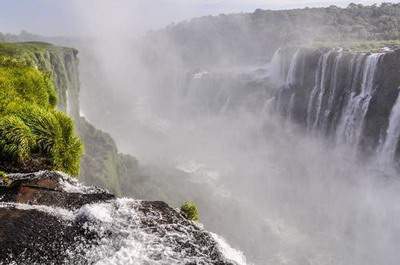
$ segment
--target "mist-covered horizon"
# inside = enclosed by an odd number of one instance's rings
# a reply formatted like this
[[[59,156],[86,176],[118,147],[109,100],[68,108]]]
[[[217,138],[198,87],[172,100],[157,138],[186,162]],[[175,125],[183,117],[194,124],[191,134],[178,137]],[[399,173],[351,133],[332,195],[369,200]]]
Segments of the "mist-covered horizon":
[[[350,1],[346,0],[308,0],[300,1],[290,0],[280,1],[276,0],[272,1],[256,0],[247,1],[237,0],[219,0],[198,1],[166,0],[146,1],[142,0],[128,1],[123,1],[111,3],[107,1],[74,1],[57,1],[41,0],[33,2],[27,1],[15,1],[1,0],[2,8],[0,12],[0,32],[17,34],[23,31],[50,37],[66,36],[73,37],[85,37],[88,33],[81,28],[80,13],[83,9],[92,10],[94,16],[100,11],[105,23],[116,23],[112,20],[122,21],[120,15],[125,13],[130,15],[124,17],[125,22],[136,25],[132,32],[144,32],[163,28],[172,23],[176,23],[197,17],[212,15],[252,12],[257,9],[268,9],[273,10],[292,9],[310,7],[326,7],[333,5],[344,7],[351,3],[370,5],[382,3],[371,0]],[[85,22],[93,28],[97,26],[95,20]],[[107,10],[101,10],[101,6],[107,6]],[[381,2],[396,2],[391,0]],[[18,20],[13,19],[18,16]],[[114,17],[115,13],[119,16]]]

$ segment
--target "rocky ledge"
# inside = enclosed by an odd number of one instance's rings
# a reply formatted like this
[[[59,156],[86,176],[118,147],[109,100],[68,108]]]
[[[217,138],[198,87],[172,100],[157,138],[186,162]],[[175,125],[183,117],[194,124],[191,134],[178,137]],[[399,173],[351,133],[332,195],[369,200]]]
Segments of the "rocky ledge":
[[[161,202],[138,201],[131,199],[119,199],[102,189],[84,186],[69,177],[59,173],[45,171],[32,174],[13,174],[3,178],[0,183],[0,264],[222,264],[238,264],[226,258],[216,236],[205,231],[198,225],[186,219],[176,210]]]

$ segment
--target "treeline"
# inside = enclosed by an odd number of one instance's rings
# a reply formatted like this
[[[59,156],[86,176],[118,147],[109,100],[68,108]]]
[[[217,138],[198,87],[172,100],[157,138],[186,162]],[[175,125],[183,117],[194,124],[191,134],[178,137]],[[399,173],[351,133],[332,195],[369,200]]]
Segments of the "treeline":
[[[286,45],[311,44],[315,42],[378,40],[393,40],[400,39],[400,4],[386,3],[379,5],[366,6],[352,3],[346,8],[341,8],[334,6],[323,8],[310,8],[275,11],[258,9],[252,13],[246,13],[203,17],[194,19],[176,24],[172,24],[165,29],[148,34],[147,39],[150,43],[157,43],[158,48],[161,42],[167,43],[169,47],[173,46],[185,63],[199,66],[212,63],[221,63],[266,61],[279,46]],[[153,53],[158,51],[152,50]]]

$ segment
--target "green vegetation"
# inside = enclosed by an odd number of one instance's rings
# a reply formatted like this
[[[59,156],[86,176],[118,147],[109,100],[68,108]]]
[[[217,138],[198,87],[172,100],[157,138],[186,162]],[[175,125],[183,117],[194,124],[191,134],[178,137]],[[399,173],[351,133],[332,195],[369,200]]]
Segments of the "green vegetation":
[[[49,62],[37,62],[42,57],[38,54],[45,56],[48,44],[38,43],[29,43],[27,44],[0,44],[0,156],[2,161],[0,168],[6,171],[13,171],[13,168],[18,168],[24,171],[45,169],[58,170],[74,175],[79,174],[79,165],[82,152],[82,144],[76,135],[72,120],[64,113],[56,110],[57,96],[53,79],[54,73],[43,70],[43,66]],[[49,65],[47,69],[53,69]]]
[[[56,90],[52,89],[48,91],[50,99],[50,103],[54,105],[58,102],[58,109],[65,111],[67,110],[67,91],[73,99],[74,106],[71,111],[74,118],[78,118],[78,106],[79,82],[76,56],[77,51],[73,49],[53,46],[53,45],[41,42],[25,42],[23,43],[0,43],[0,65],[5,66],[21,68],[24,70],[29,67],[33,70],[38,70],[48,77],[47,81],[52,83],[56,86]]]
[[[318,42],[329,43],[355,43],[354,50],[370,51],[375,49],[376,42],[400,42],[400,4],[384,3],[380,5],[367,6],[351,4],[346,8],[341,8],[334,6],[323,8],[310,8],[287,10],[263,10],[259,9],[252,13],[245,13],[202,17],[171,25],[165,29],[148,34],[144,47],[147,53],[149,63],[159,66],[159,62],[165,55],[162,48],[166,45],[173,46],[184,63],[198,67],[213,64],[227,64],[241,62],[263,62],[272,56],[277,49],[287,45],[291,46],[308,45]],[[167,40],[165,45],[160,44]],[[362,46],[363,42],[369,42]]]
[[[400,48],[400,40],[382,40],[370,41],[366,40],[364,41],[355,41],[333,42],[319,42],[317,41],[312,44],[313,47],[319,47],[317,48],[324,47],[333,47],[338,48],[336,47],[341,47],[346,50],[356,52],[378,52],[385,48],[396,49]]]
[[[4,186],[8,186],[10,182],[10,180],[6,173],[2,171],[0,171],[0,179],[2,184],[4,184]]]
[[[200,218],[199,216],[199,212],[197,207],[195,203],[188,201],[190,202],[185,202],[181,207],[181,211],[188,220],[194,221],[198,222]]]

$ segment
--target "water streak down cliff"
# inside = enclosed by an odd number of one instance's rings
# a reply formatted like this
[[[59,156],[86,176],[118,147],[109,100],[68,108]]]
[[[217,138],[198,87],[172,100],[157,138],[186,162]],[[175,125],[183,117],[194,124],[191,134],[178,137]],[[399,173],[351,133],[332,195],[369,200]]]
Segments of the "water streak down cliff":
[[[379,152],[382,162],[392,162],[399,151],[399,126],[398,122],[399,104],[398,98],[399,94],[400,77],[398,73],[400,69],[400,51],[381,53],[359,53],[345,52],[339,49],[328,49],[286,48],[277,51],[271,63],[271,77],[276,85],[280,87],[275,98],[275,109],[295,122],[302,125],[310,132],[316,132],[325,136],[337,143],[349,145],[368,156]]]

